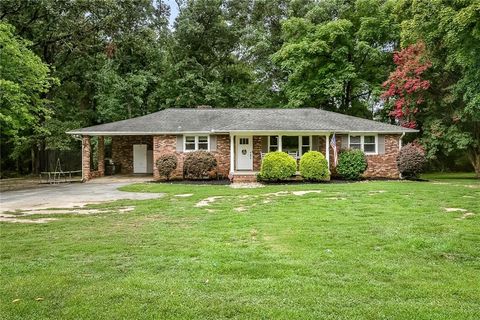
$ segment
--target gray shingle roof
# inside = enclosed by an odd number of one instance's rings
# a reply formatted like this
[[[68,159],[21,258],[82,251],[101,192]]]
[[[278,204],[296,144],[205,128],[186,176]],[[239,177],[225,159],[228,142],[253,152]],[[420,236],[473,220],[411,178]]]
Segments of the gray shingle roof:
[[[172,108],[156,112],[145,116],[68,131],[69,134],[99,135],[122,135],[196,133],[252,131],[312,131],[345,133],[350,132],[367,132],[390,133],[417,132],[415,130],[379,122],[313,108],[303,109],[201,109]]]

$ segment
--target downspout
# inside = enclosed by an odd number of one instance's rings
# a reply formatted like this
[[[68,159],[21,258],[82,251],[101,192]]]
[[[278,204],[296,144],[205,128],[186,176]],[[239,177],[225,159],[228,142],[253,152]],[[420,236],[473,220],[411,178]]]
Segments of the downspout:
[[[405,135],[405,132],[403,132],[399,140],[399,152],[402,148],[402,140]]]
[[[403,132],[399,140],[399,153],[402,148],[402,140],[405,135],[405,132]],[[399,171],[399,179],[402,179],[402,175]]]

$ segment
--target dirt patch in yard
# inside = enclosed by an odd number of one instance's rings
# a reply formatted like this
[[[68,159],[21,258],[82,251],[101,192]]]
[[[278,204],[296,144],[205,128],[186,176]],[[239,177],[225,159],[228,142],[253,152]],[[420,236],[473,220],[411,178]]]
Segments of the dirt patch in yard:
[[[445,208],[443,209],[447,212],[465,212],[468,210],[461,208]]]
[[[456,220],[462,220],[466,219],[475,215],[474,213],[470,212],[466,212],[460,217],[456,218]]]
[[[195,206],[196,207],[203,207],[208,206],[212,203],[219,199],[224,198],[224,196],[213,196],[204,199],[198,202]]]
[[[36,224],[40,224],[47,223],[53,221],[60,220],[57,218],[48,218],[28,219],[20,219],[18,215],[6,214],[0,214],[0,222],[17,223]]]
[[[265,187],[265,185],[257,182],[254,182],[250,183],[234,183],[230,184],[230,187],[233,188],[253,188],[258,188]]]
[[[298,196],[302,196],[306,194],[313,193],[320,193],[323,191],[319,190],[307,190],[303,191],[293,191],[292,194]]]
[[[23,217],[30,217],[38,215],[89,215],[107,213],[123,213],[132,211],[136,208],[133,206],[129,206],[127,207],[115,208],[97,209],[75,208],[70,209],[66,208],[55,209],[35,210],[28,210],[17,212],[14,214],[0,213],[0,222],[21,223],[47,223],[53,221],[59,220],[59,218],[32,218],[26,219]]]

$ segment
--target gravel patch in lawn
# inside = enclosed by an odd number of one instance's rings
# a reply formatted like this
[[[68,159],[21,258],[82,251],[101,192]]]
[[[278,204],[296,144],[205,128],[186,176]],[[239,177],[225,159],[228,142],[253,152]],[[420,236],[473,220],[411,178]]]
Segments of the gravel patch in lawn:
[[[5,214],[0,214],[0,222],[17,223],[36,224],[40,224],[47,223],[49,222],[59,220],[56,218],[48,218],[28,219],[19,219],[17,215]]]
[[[458,220],[463,220],[470,217],[474,216],[475,214],[471,212],[467,212],[465,213],[460,217],[455,219]]]
[[[176,197],[190,197],[194,195],[190,193],[188,194],[179,194],[173,195]]]
[[[461,208],[444,208],[446,212],[465,212],[468,210]]]
[[[265,187],[265,185],[257,182],[254,182],[250,183],[234,183],[230,184],[230,187],[235,189],[250,188],[260,188]]]
[[[128,206],[126,207],[116,208],[96,209],[92,209],[74,208],[70,209],[66,208],[53,209],[35,210],[27,210],[15,213],[15,214],[0,213],[0,222],[21,223],[47,223],[51,221],[59,220],[59,218],[47,218],[25,219],[22,217],[29,217],[37,215],[54,215],[58,214],[65,215],[87,215],[116,212],[123,213],[132,211],[136,208],[133,206]]]
[[[202,207],[207,206],[219,199],[224,198],[223,196],[213,196],[204,199],[198,202],[195,206],[196,207]]]
[[[292,194],[298,196],[302,196],[306,194],[313,193],[320,193],[323,191],[319,190],[307,190],[303,191],[293,191]]]

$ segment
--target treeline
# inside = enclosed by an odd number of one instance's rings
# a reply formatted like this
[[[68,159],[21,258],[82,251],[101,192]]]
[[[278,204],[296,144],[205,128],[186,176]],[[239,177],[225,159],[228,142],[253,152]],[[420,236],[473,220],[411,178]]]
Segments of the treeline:
[[[165,108],[210,105],[214,107],[317,107],[358,116],[414,124],[423,131],[417,139],[426,146],[430,158],[467,154],[475,168],[480,171],[480,5],[478,1],[344,0],[177,0],[179,13],[173,25],[168,25],[171,9],[164,1],[142,0],[109,1],[69,0],[0,0],[0,83],[2,172],[40,170],[43,150],[66,150],[78,144],[63,133],[69,129],[139,116]],[[419,44],[424,47],[420,58],[414,54],[406,62],[421,58],[425,67],[419,75],[394,60],[394,52]],[[408,80],[419,78],[429,84],[422,92],[408,88]],[[381,86],[388,79],[399,88],[381,96],[388,88]]]

